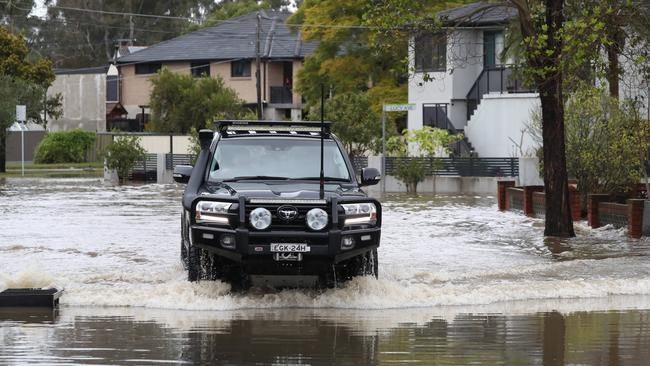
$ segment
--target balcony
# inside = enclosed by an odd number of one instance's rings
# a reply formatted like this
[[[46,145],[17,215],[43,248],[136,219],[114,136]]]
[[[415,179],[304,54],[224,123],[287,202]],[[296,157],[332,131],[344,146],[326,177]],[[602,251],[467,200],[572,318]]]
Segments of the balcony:
[[[292,87],[284,86],[270,86],[270,104],[282,104],[289,105],[293,104],[293,98]]]
[[[534,88],[524,83],[512,65],[499,65],[483,69],[483,70],[468,93],[466,98],[467,102],[467,120],[469,120],[481,101],[484,95],[492,92],[507,93],[528,93],[535,92]]]

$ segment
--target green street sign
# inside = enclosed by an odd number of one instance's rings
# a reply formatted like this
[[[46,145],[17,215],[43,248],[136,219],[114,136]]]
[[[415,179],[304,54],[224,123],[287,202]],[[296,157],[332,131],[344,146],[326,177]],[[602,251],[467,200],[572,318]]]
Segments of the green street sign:
[[[384,111],[388,112],[407,111],[412,111],[416,109],[416,104],[414,103],[409,103],[405,104],[385,104],[384,107]]]

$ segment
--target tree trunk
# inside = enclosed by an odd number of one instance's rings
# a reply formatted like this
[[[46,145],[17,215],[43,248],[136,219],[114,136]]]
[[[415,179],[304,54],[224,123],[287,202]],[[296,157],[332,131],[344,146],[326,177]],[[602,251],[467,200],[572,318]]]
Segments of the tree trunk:
[[[611,42],[605,46],[606,49],[608,62],[607,73],[607,79],[609,87],[609,93],[611,97],[618,99],[619,97],[619,79],[621,72],[619,57],[620,52],[623,48],[625,40],[621,30],[616,23],[616,17],[615,15],[609,19],[612,23],[608,28],[608,37]]]
[[[563,108],[561,88],[561,82],[559,77],[551,85],[556,90],[550,90],[545,86],[540,89],[540,94],[542,109],[542,124],[544,163],[545,202],[546,206],[544,236],[575,237],[571,215],[566,165]]]
[[[6,170],[6,139],[7,135],[5,126],[3,126],[0,122],[0,173],[4,173]]]
[[[547,49],[555,52],[550,56],[538,56],[538,63],[546,70],[550,69],[555,71],[545,73],[545,77],[537,77],[537,84],[541,100],[542,114],[542,124],[544,167],[545,201],[546,208],[544,236],[571,237],[575,236],[571,214],[566,163],[564,116],[563,82],[561,64],[561,56],[562,45],[561,33],[564,21],[563,12],[563,0],[545,0],[546,10],[546,24],[548,24],[548,40]]]
[[[518,9],[520,26],[523,37],[529,37],[534,40],[527,51],[527,66],[535,72],[535,83],[540,96],[542,112],[542,124],[545,200],[546,207],[544,236],[571,237],[575,235],[571,216],[565,150],[564,111],[564,102],[562,92],[563,83],[561,65],[561,57],[562,43],[561,34],[564,22],[563,11],[563,0],[544,0],[545,10],[545,23],[548,27],[546,32],[533,22],[533,16],[527,2],[522,0],[509,0]],[[540,39],[542,35],[547,37],[547,42],[542,49],[537,49],[535,39]]]

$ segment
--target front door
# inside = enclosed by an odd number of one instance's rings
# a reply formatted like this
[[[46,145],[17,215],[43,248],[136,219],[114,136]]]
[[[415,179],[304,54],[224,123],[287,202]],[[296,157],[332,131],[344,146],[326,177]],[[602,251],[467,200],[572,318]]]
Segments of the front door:
[[[488,69],[494,67],[497,63],[497,50],[496,48],[497,38],[500,32],[498,31],[483,31],[483,62],[484,68]]]

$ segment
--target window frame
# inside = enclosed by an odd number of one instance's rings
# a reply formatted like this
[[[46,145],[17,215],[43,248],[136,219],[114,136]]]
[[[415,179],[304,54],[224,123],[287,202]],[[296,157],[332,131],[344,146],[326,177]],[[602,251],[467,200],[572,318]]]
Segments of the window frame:
[[[229,64],[231,64],[231,77],[234,78],[250,78],[252,75],[252,64],[251,60],[247,59],[248,60],[241,60],[233,61]],[[235,72],[238,65],[243,65],[241,71],[241,75],[237,75]]]
[[[211,76],[210,72],[211,64],[209,61],[197,61],[195,62],[191,62],[190,65],[191,75],[196,78],[205,77],[209,77]]]
[[[444,126],[441,127],[439,117],[443,116],[447,119],[449,119],[448,111],[448,103],[423,103],[422,108],[422,123],[423,127],[428,126],[436,128],[445,129],[445,131],[448,127],[445,119],[444,123]],[[435,110],[434,116],[436,117],[433,123],[429,123],[425,120],[426,112],[425,112],[427,108],[431,108]],[[444,110],[444,113],[440,113],[441,110]]]
[[[414,64],[416,72],[447,72],[447,35],[444,33],[426,33],[415,36],[414,41]]]
[[[136,63],[135,66],[135,74],[138,75],[147,75],[154,74],[161,70],[162,68],[162,63],[160,62],[147,62],[145,63]]]

